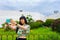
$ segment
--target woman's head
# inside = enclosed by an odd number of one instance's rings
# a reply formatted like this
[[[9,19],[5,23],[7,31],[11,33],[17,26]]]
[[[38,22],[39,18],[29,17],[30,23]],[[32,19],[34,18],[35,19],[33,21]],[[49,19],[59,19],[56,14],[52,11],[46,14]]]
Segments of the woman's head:
[[[19,20],[19,24],[22,25],[27,24],[27,20],[26,20],[25,16],[21,16]]]

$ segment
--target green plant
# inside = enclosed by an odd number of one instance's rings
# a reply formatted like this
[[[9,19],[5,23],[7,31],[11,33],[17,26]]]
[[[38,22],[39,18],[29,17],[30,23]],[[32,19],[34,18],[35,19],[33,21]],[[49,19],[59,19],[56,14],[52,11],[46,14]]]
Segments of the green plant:
[[[56,32],[51,31],[51,28],[39,27],[41,28],[33,29],[31,30],[29,35],[27,36],[27,40],[60,40],[60,34],[59,34]],[[2,40],[8,40],[6,39],[11,40],[13,39],[14,40],[16,39],[16,35],[15,31],[8,31],[4,32],[3,29],[0,29],[0,38],[2,34]]]
[[[43,26],[42,23],[38,22],[32,22],[31,24],[30,22],[31,29],[38,28]]]
[[[48,27],[51,26],[52,22],[53,24],[54,19],[47,19],[45,23],[43,25]]]
[[[34,22],[34,21],[31,15],[27,15],[26,19],[27,19],[28,24],[32,23],[30,22]]]
[[[51,27],[52,25],[52,30],[55,31],[56,31],[60,32],[60,20],[58,19],[57,19],[52,23]]]
[[[5,23],[3,23],[2,26],[3,29],[5,27]]]
[[[16,20],[15,22],[18,24],[19,24],[19,21]]]

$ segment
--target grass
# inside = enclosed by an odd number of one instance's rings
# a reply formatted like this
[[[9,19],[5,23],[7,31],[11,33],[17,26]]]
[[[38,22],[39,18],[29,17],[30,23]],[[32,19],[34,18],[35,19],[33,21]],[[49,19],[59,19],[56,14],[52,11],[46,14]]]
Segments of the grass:
[[[32,29],[30,33],[27,37],[28,40],[60,40],[60,34],[57,33],[52,31],[51,28],[50,28],[40,27],[42,28]],[[0,35],[4,35],[2,37],[3,40],[6,40],[6,35],[10,35],[8,36],[8,40],[12,40],[13,37],[13,39],[14,40],[15,40],[16,36],[16,35],[15,31],[8,31],[4,32],[4,29],[0,29]],[[11,35],[12,35],[12,36],[11,37]],[[13,35],[14,35],[15,36],[13,36]]]

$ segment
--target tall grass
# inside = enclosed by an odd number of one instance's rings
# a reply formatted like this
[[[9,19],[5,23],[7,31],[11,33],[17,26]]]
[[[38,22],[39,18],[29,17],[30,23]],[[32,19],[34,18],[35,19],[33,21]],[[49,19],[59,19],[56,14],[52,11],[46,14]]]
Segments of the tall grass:
[[[42,27],[37,29],[32,29],[29,35],[27,36],[27,40],[60,40],[60,34],[57,33],[52,31],[51,28],[45,28],[45,27]],[[2,40],[7,40],[8,37],[8,40],[15,40],[16,39],[16,34],[15,31],[6,31],[6,32],[4,32],[4,29],[0,29],[0,35],[2,35]],[[7,36],[8,35],[8,36]],[[1,37],[1,36],[0,37]]]

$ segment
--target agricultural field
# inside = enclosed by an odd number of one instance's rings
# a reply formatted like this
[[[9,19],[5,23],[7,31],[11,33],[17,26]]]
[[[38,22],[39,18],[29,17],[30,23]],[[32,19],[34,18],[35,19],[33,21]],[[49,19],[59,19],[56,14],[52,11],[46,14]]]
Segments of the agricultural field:
[[[27,37],[27,40],[60,40],[60,34],[54,31],[51,30],[53,29],[46,27],[41,27],[36,29],[32,29],[31,28],[30,33]],[[4,29],[0,29],[0,40],[2,37],[2,40],[15,40],[16,39],[16,35],[15,31],[4,31]]]

